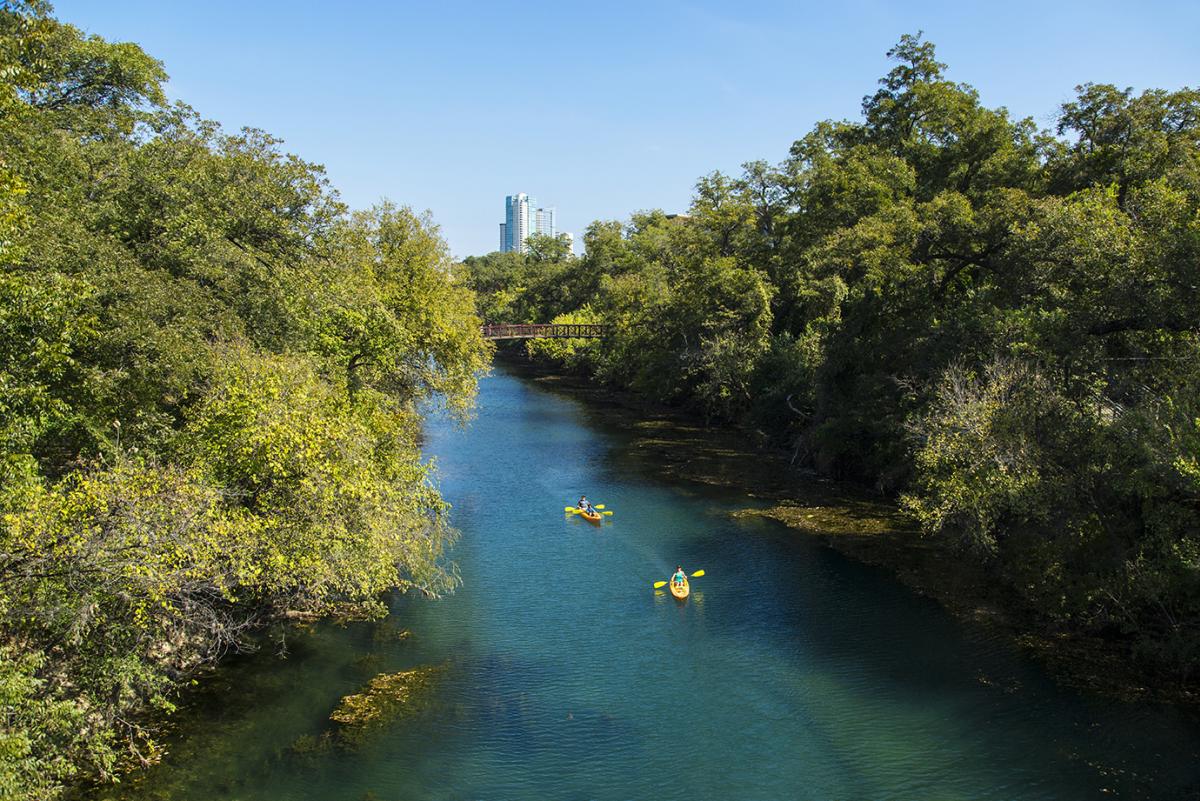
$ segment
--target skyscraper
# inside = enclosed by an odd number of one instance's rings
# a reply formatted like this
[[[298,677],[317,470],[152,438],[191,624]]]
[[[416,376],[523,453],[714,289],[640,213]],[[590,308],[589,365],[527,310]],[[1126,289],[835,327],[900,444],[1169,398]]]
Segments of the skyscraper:
[[[553,206],[549,208],[538,208],[536,214],[536,231],[537,233],[553,237],[557,235],[556,220],[556,210]]]
[[[527,240],[534,233],[554,237],[559,236],[556,218],[556,207],[539,208],[534,198],[524,193],[506,196],[505,205],[505,222],[500,224],[501,251],[525,253],[528,249]]]
[[[523,253],[527,250],[526,241],[536,229],[536,201],[524,192],[506,197],[505,206],[505,222],[502,227],[502,234],[503,238],[501,250],[507,252],[515,251]]]

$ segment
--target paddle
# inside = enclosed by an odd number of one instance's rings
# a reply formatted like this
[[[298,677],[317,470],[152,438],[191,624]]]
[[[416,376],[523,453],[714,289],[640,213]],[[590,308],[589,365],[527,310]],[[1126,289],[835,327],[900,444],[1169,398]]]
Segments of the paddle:
[[[575,507],[564,507],[564,513],[580,513],[581,510]],[[612,516],[614,512],[610,511],[603,511],[602,513],[603,515]],[[603,506],[597,506],[593,508],[598,510],[603,509]]]
[[[658,589],[668,584],[668,581],[658,581],[653,584],[654,589]],[[705,571],[702,569],[691,574],[691,577],[694,578],[701,577],[705,575]]]
[[[607,507],[603,504],[596,504],[598,505],[594,505],[594,508],[598,510],[603,510]]]

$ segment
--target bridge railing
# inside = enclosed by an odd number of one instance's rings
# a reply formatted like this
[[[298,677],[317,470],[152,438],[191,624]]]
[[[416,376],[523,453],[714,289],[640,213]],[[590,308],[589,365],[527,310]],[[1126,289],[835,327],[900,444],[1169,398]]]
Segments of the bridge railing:
[[[552,338],[597,338],[603,336],[609,326],[602,324],[491,324],[482,326],[483,338],[492,340],[503,339]]]
[[[544,339],[548,338],[561,339],[586,339],[604,336],[608,326],[594,323],[520,323],[484,325],[484,339]]]

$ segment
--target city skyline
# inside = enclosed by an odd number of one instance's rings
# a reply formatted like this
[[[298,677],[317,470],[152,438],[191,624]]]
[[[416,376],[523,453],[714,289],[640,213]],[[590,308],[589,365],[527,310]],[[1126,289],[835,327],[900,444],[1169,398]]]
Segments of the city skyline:
[[[572,253],[574,237],[570,232],[559,232],[557,228],[557,207],[540,207],[534,197],[526,193],[519,192],[505,197],[505,222],[500,223],[500,252],[526,252],[528,237],[535,233],[546,236],[554,237],[563,236],[567,241]]]

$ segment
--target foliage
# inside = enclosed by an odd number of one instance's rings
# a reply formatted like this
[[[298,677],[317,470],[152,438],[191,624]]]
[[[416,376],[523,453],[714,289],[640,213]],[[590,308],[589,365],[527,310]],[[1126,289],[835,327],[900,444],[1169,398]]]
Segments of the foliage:
[[[68,781],[115,779],[124,769],[159,758],[155,724],[196,669],[233,649],[252,647],[254,631],[289,615],[355,607],[379,615],[384,591],[412,589],[434,595],[451,589],[457,576],[444,557],[453,533],[419,450],[419,410],[434,401],[465,418],[488,356],[470,290],[454,278],[446,247],[430,217],[388,204],[350,215],[317,167],[282,151],[278,140],[255,129],[229,134],[184,106],[164,105],[162,65],[133,44],[108,42],[53,19],[45,3],[27,0],[0,9],[0,477],[0,797],[53,799]]]
[[[526,344],[527,354],[536,359],[547,359],[562,365],[572,371],[581,372],[589,370],[594,367],[596,355],[601,346],[599,340],[583,338],[548,338],[527,340]],[[558,315],[550,321],[554,324],[594,324],[600,322],[600,318],[589,306],[585,305],[577,311]]]
[[[925,412],[911,421],[909,429],[917,443],[914,458],[917,468],[913,492],[903,497],[906,505],[925,530],[933,534],[947,533],[960,539],[964,547],[994,558],[1000,549],[1000,540],[1015,529],[1033,526],[1046,529],[1059,522],[1057,512],[1070,502],[1071,478],[1060,473],[1053,448],[1062,442],[1073,423],[1071,406],[1056,396],[1046,380],[1024,362],[998,360],[986,365],[979,376],[956,364],[946,369]]]
[[[610,325],[611,335],[585,353],[538,343],[531,353],[582,368],[613,384],[761,430],[824,474],[867,482],[883,492],[897,492],[923,530],[983,562],[1016,603],[1047,625],[1120,638],[1153,666],[1186,677],[1200,664],[1200,489],[1197,483],[1197,395],[1200,376],[1200,93],[1192,89],[1133,91],[1094,83],[1078,87],[1049,130],[983,105],[975,88],[950,80],[931,43],[906,34],[888,54],[895,65],[863,101],[861,121],[824,121],[794,143],[783,163],[749,162],[737,178],[716,173],[701,178],[687,215],[637,212],[626,223],[601,221],[587,228],[585,257],[565,263],[490,255],[463,265],[487,312],[533,323],[579,312]]]

